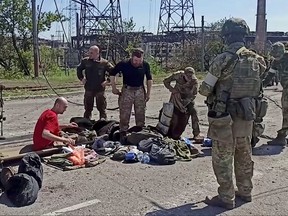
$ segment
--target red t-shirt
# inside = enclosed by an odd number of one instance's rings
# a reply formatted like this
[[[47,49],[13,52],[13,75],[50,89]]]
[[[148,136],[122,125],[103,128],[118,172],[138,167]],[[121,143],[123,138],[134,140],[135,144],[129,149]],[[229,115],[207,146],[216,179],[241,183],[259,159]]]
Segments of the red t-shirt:
[[[57,114],[53,111],[49,109],[42,113],[37,122],[34,129],[33,140],[33,150],[37,151],[38,150],[46,149],[47,148],[52,147],[53,141],[48,140],[42,137],[42,133],[44,129],[48,130],[53,134],[58,136],[60,131]]]

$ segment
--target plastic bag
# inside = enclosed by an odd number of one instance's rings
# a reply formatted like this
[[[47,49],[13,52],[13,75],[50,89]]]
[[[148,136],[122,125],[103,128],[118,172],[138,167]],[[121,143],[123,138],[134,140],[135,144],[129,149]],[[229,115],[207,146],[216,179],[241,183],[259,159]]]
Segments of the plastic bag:
[[[73,149],[73,152],[66,158],[74,164],[72,165],[81,165],[85,164],[85,162],[84,149],[82,148],[77,148],[69,146]]]

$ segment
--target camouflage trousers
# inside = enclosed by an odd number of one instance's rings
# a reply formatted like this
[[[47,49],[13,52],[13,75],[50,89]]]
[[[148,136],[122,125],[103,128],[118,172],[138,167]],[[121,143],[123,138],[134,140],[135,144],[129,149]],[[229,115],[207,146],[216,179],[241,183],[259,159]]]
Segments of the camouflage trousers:
[[[102,118],[106,119],[107,117],[106,111],[107,103],[105,93],[104,91],[102,92],[89,91],[85,90],[84,99],[84,109],[85,107],[84,117],[91,120],[94,103],[94,98],[96,98],[96,107],[99,112],[100,119]]]
[[[280,134],[282,134],[286,136],[288,135],[288,89],[285,89],[283,88],[281,101],[282,105],[282,114],[283,118],[282,123],[282,128],[277,132]]]
[[[120,118],[120,122],[119,124],[120,128],[120,132],[124,132],[128,130],[132,109],[133,104],[134,106],[135,116],[136,126],[144,127],[145,123],[145,111],[146,107],[145,96],[145,92],[144,87],[123,87],[121,92],[121,96],[119,98]]]
[[[254,163],[252,160],[252,148],[250,142],[252,136],[236,137],[233,131],[232,137],[223,139],[221,141],[212,139],[212,159],[213,169],[217,179],[218,185],[219,183],[218,193],[221,200],[227,203],[234,203],[235,197],[235,191],[233,181],[233,160],[234,162],[234,169],[236,180],[236,185],[240,194],[244,196],[250,196],[253,187],[252,183],[253,169]],[[241,128],[251,128],[251,123],[248,124],[242,123]],[[232,140],[232,142],[224,141],[225,139]]]
[[[197,108],[196,110],[194,101],[192,102],[187,106],[187,110],[189,114],[190,116],[191,114],[192,128],[194,137],[199,135],[200,133],[199,121],[198,117]]]

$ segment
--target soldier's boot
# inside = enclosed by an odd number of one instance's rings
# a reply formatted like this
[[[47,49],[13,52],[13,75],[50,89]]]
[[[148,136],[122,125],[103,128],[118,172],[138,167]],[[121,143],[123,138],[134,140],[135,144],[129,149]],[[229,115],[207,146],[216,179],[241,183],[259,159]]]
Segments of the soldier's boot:
[[[221,208],[230,209],[228,210],[235,208],[235,203],[227,203],[223,201],[218,197],[220,196],[215,196],[211,198],[210,197],[206,197],[206,199],[204,201],[205,204],[212,206],[221,207]]]
[[[251,202],[252,200],[252,196],[250,195],[242,195],[237,189],[235,192],[235,196],[245,202]]]
[[[268,141],[267,143],[268,145],[281,146],[286,146],[287,144],[286,135],[284,134],[278,133],[276,138],[271,141]]]
[[[106,112],[100,112],[99,116],[100,114],[100,116],[99,120],[106,121],[107,121],[107,116]]]
[[[193,140],[194,138],[195,143],[203,143],[204,138],[205,137],[199,134],[198,135],[194,135]]]
[[[120,132],[120,140],[119,140],[122,145],[125,145],[127,140],[127,135],[126,131],[122,132],[124,131]]]
[[[92,114],[93,113],[89,111],[85,111],[83,117],[87,119],[91,120]]]
[[[202,157],[206,156],[205,155],[202,151],[198,149],[194,146],[189,145],[189,149],[191,154],[191,158]]]

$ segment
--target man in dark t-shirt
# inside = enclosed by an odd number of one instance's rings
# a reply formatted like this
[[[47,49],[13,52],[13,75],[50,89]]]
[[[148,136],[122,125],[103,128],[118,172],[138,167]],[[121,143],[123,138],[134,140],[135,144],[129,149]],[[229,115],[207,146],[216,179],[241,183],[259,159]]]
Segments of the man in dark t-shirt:
[[[149,64],[143,60],[144,52],[143,50],[138,48],[133,50],[131,58],[127,60],[119,62],[114,68],[110,74],[111,85],[113,94],[119,95],[120,121],[120,138],[122,142],[125,140],[126,132],[128,129],[133,104],[134,106],[136,126],[144,127],[145,123],[145,113],[146,103],[150,98],[151,89],[152,85],[152,78]],[[121,92],[116,88],[115,76],[119,73],[122,73],[123,79],[123,86]],[[145,89],[144,84],[144,80],[145,76],[147,81],[147,92]]]

